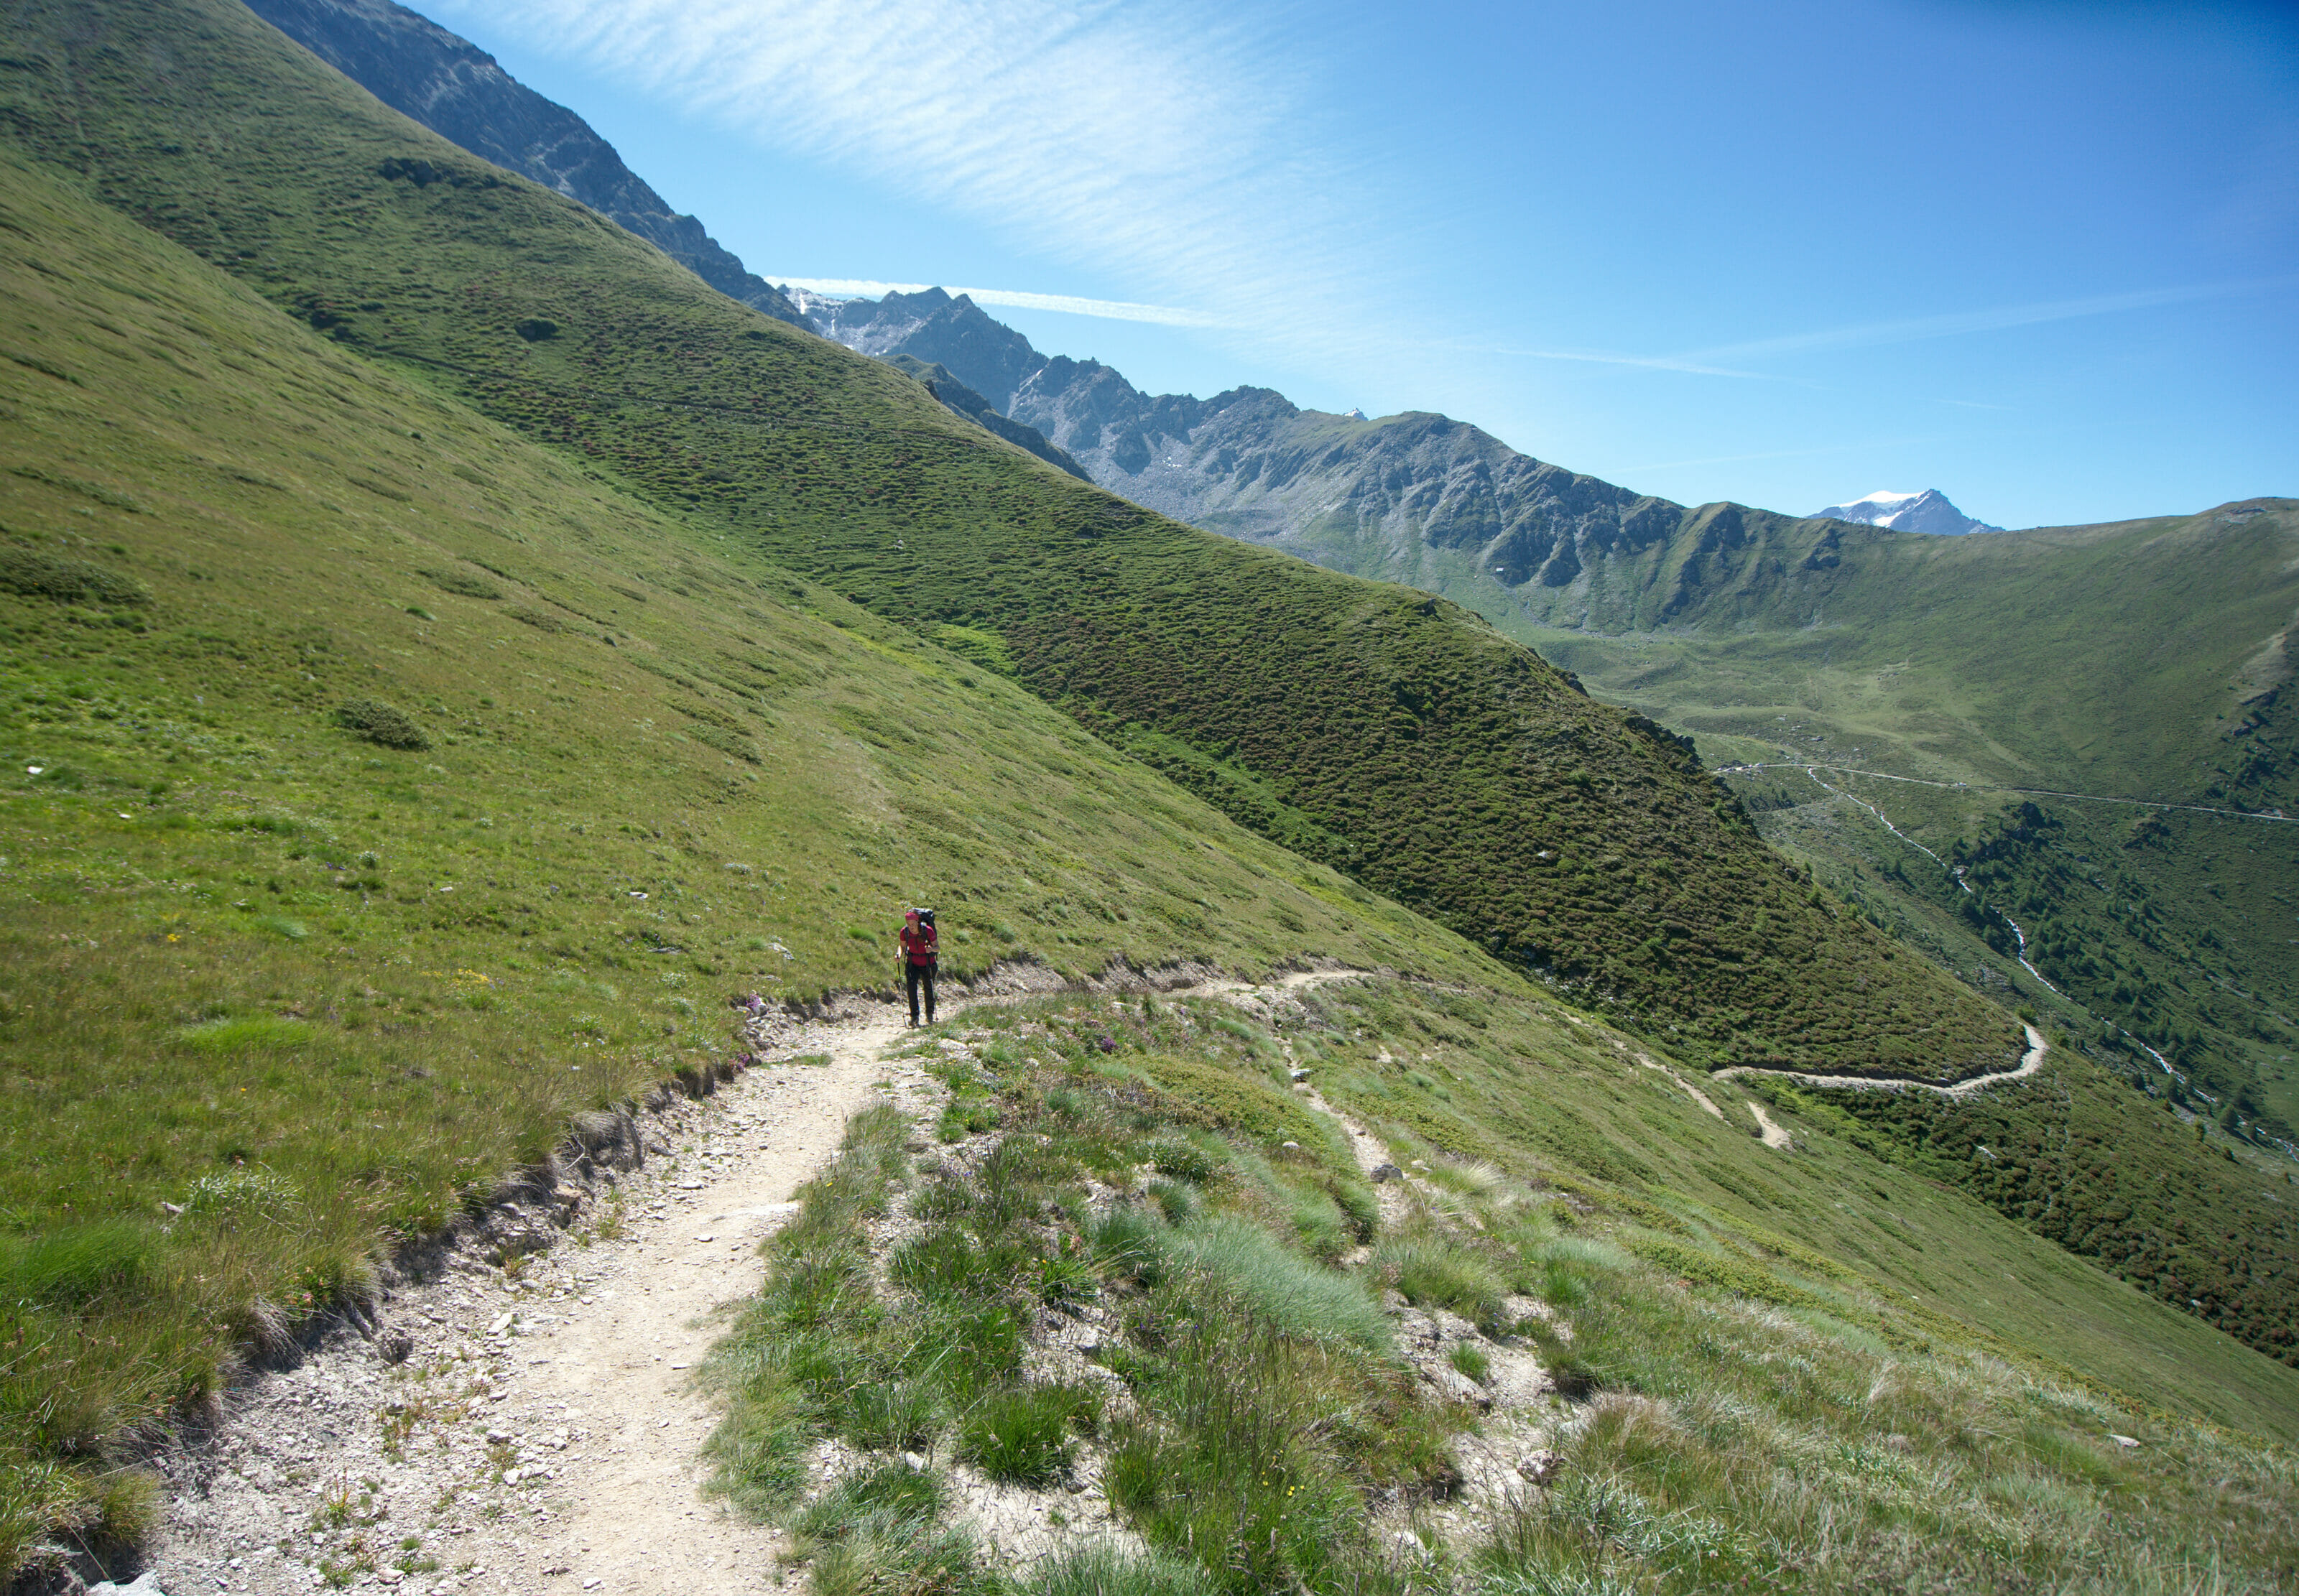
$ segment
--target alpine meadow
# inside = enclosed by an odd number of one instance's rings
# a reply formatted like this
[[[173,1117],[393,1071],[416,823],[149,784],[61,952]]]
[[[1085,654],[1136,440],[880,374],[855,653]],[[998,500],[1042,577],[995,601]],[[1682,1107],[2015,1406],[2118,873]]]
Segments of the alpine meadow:
[[[1110,483],[1104,442],[1031,418],[935,352],[850,349],[678,216],[646,235],[410,120],[237,0],[8,0],[0,32],[0,1586],[29,1592],[811,1589],[826,1596],[1914,1590],[2271,1592],[2299,1584],[2299,1260],[2286,829],[2289,501],[2125,526],[1943,540],[1704,506],[1704,548],[1588,553],[1603,613],[1532,612],[1375,538],[1195,526]],[[2054,637],[2003,643],[2009,569],[2032,587],[2112,590]],[[898,927],[920,905],[938,939],[939,1015],[901,1026]],[[2195,643],[2136,662],[2103,624],[2116,573]],[[2016,677],[2113,671],[2116,707],[2038,710]],[[415,28],[385,0],[314,0],[304,23]],[[2074,769],[2086,789],[2189,808],[2091,807],[2042,794]],[[1815,610],[1862,622],[1830,650]]]

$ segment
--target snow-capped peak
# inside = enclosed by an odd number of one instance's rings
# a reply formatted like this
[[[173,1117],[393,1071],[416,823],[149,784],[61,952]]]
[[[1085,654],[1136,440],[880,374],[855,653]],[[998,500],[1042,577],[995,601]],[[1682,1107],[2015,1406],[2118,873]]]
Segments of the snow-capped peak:
[[[1867,524],[1892,530],[1940,535],[1960,535],[2004,530],[1965,516],[1937,490],[1912,493],[1880,491],[1816,511],[1814,518],[1828,518]]]

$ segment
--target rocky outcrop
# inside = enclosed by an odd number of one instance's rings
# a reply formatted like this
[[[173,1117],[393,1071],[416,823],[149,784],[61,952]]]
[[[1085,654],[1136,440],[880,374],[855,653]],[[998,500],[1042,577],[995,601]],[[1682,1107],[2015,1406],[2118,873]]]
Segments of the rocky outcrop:
[[[922,383],[937,400],[953,412],[968,418],[992,434],[1082,480],[1091,481],[1086,470],[1065,451],[1049,442],[1037,429],[1000,414],[982,394],[960,382],[941,363],[922,361],[906,353],[887,357],[888,362]]]
[[[254,12],[386,103],[467,151],[574,199],[660,248],[718,291],[788,323],[806,325],[796,307],[710,236],[697,218],[675,212],[582,118],[515,80],[493,57],[468,41],[389,0],[246,0]]]

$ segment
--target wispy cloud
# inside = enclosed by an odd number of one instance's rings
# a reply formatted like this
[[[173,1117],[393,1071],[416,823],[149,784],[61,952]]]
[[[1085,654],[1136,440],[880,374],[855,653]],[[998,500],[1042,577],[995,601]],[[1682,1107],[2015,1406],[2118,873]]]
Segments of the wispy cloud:
[[[1514,348],[1501,348],[1491,351],[1509,357],[1563,362],[1594,364],[1756,380],[1784,380],[1768,374],[1722,367],[1683,357],[1646,357],[1596,352]]]
[[[762,146],[836,169],[990,227],[1023,249],[1139,290],[1141,303],[969,290],[983,302],[1231,330],[1280,343],[1332,338],[1338,307],[1364,294],[1363,259],[1343,260],[1337,243],[1364,236],[1340,216],[1368,195],[1367,174],[1309,81],[1318,71],[1286,6],[1240,8],[1208,0],[436,0],[440,12],[583,64],[652,98],[693,108]]]
[[[2299,285],[2299,276],[2191,285],[1876,321],[1751,340],[1658,356],[1499,347],[1490,351],[1515,358],[1592,364],[1757,381],[1795,381],[1798,379],[1747,367],[1766,360],[1809,352],[1887,345],[1979,334],[2049,323],[2218,299]],[[1702,466],[1776,456],[1748,456],[1672,463]],[[1993,410],[2007,407],[1951,400],[1943,402]]]
[[[2192,285],[1871,322],[1714,346],[1670,358],[1687,362],[1741,361],[1818,351],[1894,344],[1970,335],[2233,296],[2299,285],[2299,276]]]
[[[977,304],[1044,310],[1096,318],[1186,327],[1219,326],[1214,318],[1195,310],[1158,305],[1009,290],[859,279],[773,277],[768,279],[781,286],[799,288],[832,298],[879,298],[890,293],[916,294],[938,285],[952,295],[965,295]]]

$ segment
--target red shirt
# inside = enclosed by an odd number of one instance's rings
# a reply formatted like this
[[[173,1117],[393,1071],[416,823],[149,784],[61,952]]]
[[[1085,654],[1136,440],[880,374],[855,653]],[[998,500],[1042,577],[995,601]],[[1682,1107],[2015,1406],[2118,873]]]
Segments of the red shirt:
[[[935,963],[937,950],[937,936],[934,928],[921,924],[915,928],[905,924],[900,934],[900,944],[909,963],[922,965]]]

